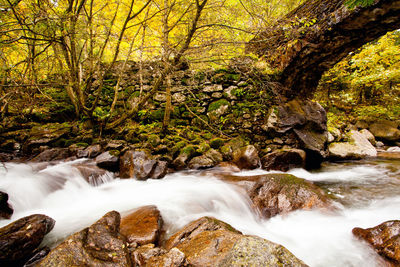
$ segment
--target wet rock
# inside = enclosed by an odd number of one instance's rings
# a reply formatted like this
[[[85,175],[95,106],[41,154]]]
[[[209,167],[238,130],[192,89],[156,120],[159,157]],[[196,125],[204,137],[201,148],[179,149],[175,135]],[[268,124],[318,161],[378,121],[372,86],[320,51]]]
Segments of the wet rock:
[[[185,255],[185,254],[177,248],[172,248],[170,251],[162,255],[156,256],[149,259],[145,266],[151,267],[155,266],[160,267],[174,267],[191,266],[186,262]]]
[[[102,179],[107,173],[107,171],[93,164],[87,163],[89,164],[81,163],[79,164],[74,164],[74,165],[89,184],[96,186],[101,184],[105,181]]]
[[[154,244],[148,244],[139,247],[133,251],[131,259],[134,266],[146,266],[146,264],[150,258],[162,255],[166,253],[167,252],[165,249],[157,247],[156,248]],[[158,266],[156,265],[149,265],[152,266]]]
[[[118,171],[119,167],[119,157],[115,155],[112,154],[112,152],[108,151],[97,156],[95,160],[98,167],[111,171],[115,172]]]
[[[366,137],[357,131],[352,130],[346,135],[347,142],[333,143],[329,144],[329,151],[331,159],[361,159],[367,157],[377,157],[377,152],[374,146],[370,143]]]
[[[119,233],[120,217],[119,213],[115,211],[111,211],[105,215],[99,220],[88,228],[74,234],[69,237],[50,252],[41,262],[37,264],[38,267],[59,266],[97,266],[112,267],[129,266],[130,262],[130,259],[126,244],[123,238]]]
[[[391,152],[398,153],[400,152],[400,147],[396,146],[397,147],[391,147],[386,150],[387,152]]]
[[[12,214],[13,214],[13,210],[11,206],[8,202],[9,197],[7,193],[0,191],[0,218],[10,219]]]
[[[214,218],[208,217],[203,217],[189,224],[169,239],[166,244],[167,249],[173,247],[170,252],[177,248],[176,254],[181,256],[177,258],[182,259],[187,258],[185,263],[191,266],[278,266],[280,262],[294,265],[282,265],[285,266],[306,266],[283,247],[258,237],[244,236],[238,231],[227,224]],[[150,259],[155,261],[158,257]],[[270,265],[267,263],[277,263]],[[152,266],[159,266],[155,264]]]
[[[215,166],[216,164],[213,160],[204,155],[196,157],[195,157],[192,159],[190,161],[188,165],[189,169],[202,169],[211,168]]]
[[[206,231],[210,231],[223,230],[230,231],[237,234],[242,234],[227,223],[226,223],[211,217],[203,217],[199,219],[190,223],[173,235],[167,240],[164,247],[168,250],[179,245],[180,244],[186,241],[190,241],[191,240],[201,233]]]
[[[286,214],[292,211],[300,209],[304,210],[308,210],[316,208],[325,209],[332,209],[332,202],[326,195],[324,191],[312,183],[303,179],[287,174],[265,174],[267,175],[249,176],[245,177],[237,176],[221,175],[220,177],[224,180],[243,187],[247,192],[255,207],[265,218],[269,218],[279,214]]]
[[[328,137],[327,131],[321,132],[316,131],[312,128],[305,128],[303,129],[294,129],[294,132],[297,136],[300,141],[300,147],[305,150],[306,154],[306,168],[318,168],[322,162],[328,155],[327,149]]]
[[[381,148],[385,146],[383,142],[379,141],[376,142],[376,147],[379,148]]]
[[[151,158],[150,154],[148,152],[140,150],[139,151],[129,150],[120,158],[120,178],[135,178],[139,180],[145,180],[152,177],[152,175],[157,165],[157,161]]]
[[[303,150],[297,149],[282,149],[273,152],[264,156],[261,160],[262,164],[262,168],[268,170],[272,170],[287,171],[292,168],[304,168],[306,161],[306,154]]]
[[[146,206],[138,209],[132,213],[122,218],[120,226],[120,233],[126,237],[128,243],[135,244],[140,246],[152,243],[156,245],[159,243],[159,239],[162,226],[163,222],[160,212],[155,206]]]
[[[173,167],[177,170],[182,170],[186,168],[187,163],[196,153],[196,151],[193,146],[189,145],[188,145],[181,150],[178,156],[172,163]]]
[[[11,161],[14,157],[13,155],[8,153],[4,153],[0,152],[0,162],[6,162]]]
[[[67,159],[68,157],[72,156],[72,154],[68,148],[54,148],[50,149],[47,149],[42,152],[31,160],[33,162],[45,162],[61,160]]]
[[[94,158],[101,154],[102,152],[102,148],[100,144],[96,144],[92,145],[83,150],[78,151],[77,153],[77,157],[80,158]]]
[[[232,162],[242,169],[254,169],[259,167],[260,165],[260,158],[259,158],[257,149],[253,146],[249,145],[234,151],[233,154],[233,158]]]
[[[396,128],[398,127],[397,123],[390,121],[384,120],[373,123],[369,128],[370,132],[374,135],[376,139],[386,142],[392,142],[399,141],[400,139],[400,130]]]
[[[303,266],[301,267],[307,266],[306,264],[297,258],[288,250],[284,247],[280,245],[256,236],[244,236],[237,241],[223,260],[218,265],[218,267],[229,267],[252,266]]]
[[[50,251],[51,251],[49,247],[46,247],[39,249],[39,251],[31,258],[24,264],[24,267],[35,267],[37,263],[39,263],[43,258],[47,256]]]
[[[151,176],[152,179],[160,179],[162,178],[167,174],[168,170],[168,162],[159,160],[156,165]]]
[[[47,216],[39,214],[35,214],[20,219],[0,229],[0,265],[5,266],[17,266],[23,264],[33,256],[43,239],[45,235],[53,229],[55,222],[53,219]]]
[[[355,236],[365,241],[370,244],[379,255],[380,255],[393,266],[400,266],[400,220],[394,220],[385,222],[375,227],[365,229],[359,228],[354,228],[352,231]]]

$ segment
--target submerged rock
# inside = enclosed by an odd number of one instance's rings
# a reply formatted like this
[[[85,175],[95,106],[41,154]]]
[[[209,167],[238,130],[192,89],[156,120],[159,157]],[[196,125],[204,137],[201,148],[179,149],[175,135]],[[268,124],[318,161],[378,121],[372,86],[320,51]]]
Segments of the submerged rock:
[[[292,211],[300,209],[305,210],[309,210],[314,208],[331,209],[332,207],[332,203],[323,190],[309,181],[287,174],[265,174],[267,175],[249,176],[231,176],[225,175],[219,176],[224,180],[233,183],[242,187],[246,190],[255,207],[264,217],[269,218],[279,214],[286,214]]]
[[[142,246],[151,243],[158,245],[162,226],[163,222],[160,212],[155,206],[146,206],[138,209],[132,213],[122,218],[120,226],[120,233],[126,237],[128,243],[137,245]]]
[[[0,191],[0,218],[10,219],[12,214],[13,214],[13,210],[9,203],[8,202],[9,197],[7,193]]]
[[[21,265],[31,258],[35,254],[45,235],[53,229],[55,222],[53,219],[47,216],[39,214],[35,214],[20,219],[0,229],[0,266],[17,266]]]
[[[332,143],[329,146],[329,151],[331,159],[361,159],[367,157],[376,157],[377,153],[376,149],[369,141],[364,135],[357,131],[351,130],[347,135],[348,142]]]
[[[271,153],[264,156],[261,160],[262,164],[262,168],[266,170],[272,170],[287,171],[293,168],[304,168],[306,163],[306,155],[305,151],[298,149],[280,149],[282,150],[277,150]]]
[[[359,228],[354,228],[352,231],[355,236],[365,241],[370,244],[379,255],[380,255],[393,266],[400,266],[400,220],[394,220],[385,222],[375,227],[365,229]]]
[[[234,151],[233,154],[233,158],[232,162],[242,169],[254,169],[259,167],[260,165],[260,158],[259,158],[257,149],[253,146],[249,145]]]
[[[115,211],[111,211],[105,215],[99,220],[88,228],[74,234],[69,237],[55,248],[39,263],[35,266],[41,267],[56,266],[97,266],[112,267],[129,266],[130,262],[130,259],[126,244],[123,238],[119,233],[120,219],[119,213]]]
[[[282,263],[286,266],[307,266],[299,260],[283,247],[258,237],[249,236],[245,236],[228,224],[211,217],[203,217],[189,224],[179,231],[168,240],[165,248],[170,249],[169,253],[174,252],[174,257],[168,257],[190,266],[239,266],[277,266]],[[154,264],[149,266],[170,266],[168,265],[157,265],[157,260],[163,259],[163,255],[148,260]],[[171,265],[174,266],[184,266],[182,265]]]

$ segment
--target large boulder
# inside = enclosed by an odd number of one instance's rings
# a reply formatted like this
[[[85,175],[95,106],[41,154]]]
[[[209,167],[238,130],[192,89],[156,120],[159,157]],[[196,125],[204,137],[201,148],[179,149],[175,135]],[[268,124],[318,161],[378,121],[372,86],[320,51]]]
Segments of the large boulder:
[[[51,149],[47,149],[42,152],[31,160],[33,162],[45,162],[54,161],[63,160],[71,156],[73,156],[72,155],[71,151],[67,148],[53,148]]]
[[[9,203],[8,202],[9,197],[7,193],[0,191],[0,218],[10,219],[12,214],[13,214],[13,210]]]
[[[145,245],[151,243],[158,245],[163,221],[160,212],[155,206],[146,206],[138,209],[132,213],[122,218],[120,226],[120,233],[126,237],[128,243],[134,246],[138,245],[140,246]]]
[[[106,151],[108,152],[104,152],[96,157],[95,159],[96,163],[97,166],[104,169],[115,172],[119,170],[119,157],[112,152],[110,151]]]
[[[352,231],[355,236],[365,241],[370,244],[379,255],[380,255],[393,266],[400,266],[400,220],[394,220],[385,222],[375,227],[365,229],[359,228],[354,228]]]
[[[219,262],[218,267],[229,267],[252,266],[308,266],[297,258],[283,246],[255,236],[242,236],[235,244],[223,260]]]
[[[287,174],[265,174],[267,175],[247,176],[243,176],[221,175],[220,177],[224,180],[242,187],[246,190],[255,207],[265,218],[269,218],[279,214],[286,214],[292,211],[300,209],[305,210],[309,210],[314,208],[327,209],[332,209],[332,203],[323,190],[309,181]]]
[[[369,128],[370,132],[374,135],[376,139],[383,141],[389,142],[389,143],[393,142],[400,141],[400,131],[396,122],[389,121],[385,120],[381,120],[370,125]]]
[[[307,157],[306,167],[311,168],[318,167],[323,160],[327,157],[327,143],[328,139],[327,124],[327,118],[326,113],[322,106],[316,102],[305,100],[300,100],[294,99],[283,105],[274,108],[268,118],[266,124],[263,128],[270,134],[280,136],[285,135],[289,136],[293,134],[296,136],[300,148],[306,151]]]
[[[21,265],[31,258],[35,254],[45,235],[53,229],[55,222],[53,219],[47,216],[39,214],[35,214],[20,219],[0,229],[0,266],[17,266]]]
[[[189,224],[179,231],[168,240],[166,244],[166,249],[173,248],[169,251],[176,249],[174,253],[181,256],[178,258],[182,260],[184,255],[189,266],[249,266],[275,266],[280,263],[290,264],[286,266],[306,266],[286,249],[281,246],[257,237],[245,236],[229,225],[214,218],[208,217],[203,217]],[[152,258],[149,262],[154,262]],[[160,266],[156,264],[151,266]]]
[[[248,145],[248,146],[243,147],[234,151],[233,152],[233,158],[232,162],[242,169],[254,169],[259,167],[260,165],[260,158],[259,158],[257,149],[252,145]]]
[[[190,160],[188,165],[189,169],[204,169],[214,167],[221,162],[222,162],[223,158],[222,154],[218,152],[218,151],[214,149],[210,149],[203,155],[195,157]]]
[[[304,168],[306,163],[306,155],[305,151],[298,149],[280,149],[282,150],[277,150],[262,157],[261,161],[263,169],[268,170],[272,170],[287,171],[292,168]]]
[[[367,157],[376,157],[377,153],[376,149],[369,141],[366,136],[355,130],[351,130],[346,136],[347,142],[337,142],[329,144],[329,151],[331,159],[361,159]]]
[[[167,165],[165,162],[154,160],[148,152],[143,150],[128,150],[120,159],[120,178],[135,178],[139,180],[145,180],[149,178],[158,179],[162,178],[167,172]]]
[[[84,229],[81,231],[74,234],[69,237],[55,248],[40,262],[36,266],[40,267],[57,266],[97,266],[112,267],[129,266],[130,262],[130,258],[124,238],[119,234],[120,218],[119,212],[111,211],[105,215],[99,220],[89,227]]]

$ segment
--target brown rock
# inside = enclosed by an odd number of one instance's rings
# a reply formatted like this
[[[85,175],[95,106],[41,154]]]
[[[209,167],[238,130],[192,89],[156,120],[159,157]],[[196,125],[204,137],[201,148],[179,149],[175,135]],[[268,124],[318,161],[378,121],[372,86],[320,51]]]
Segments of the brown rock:
[[[45,235],[53,229],[55,222],[53,219],[47,216],[39,214],[35,214],[20,219],[0,229],[0,265],[5,266],[17,266],[23,264],[33,256],[43,239]]]
[[[146,266],[146,264],[150,258],[159,256],[164,255],[167,251],[164,249],[157,247],[156,248],[154,244],[148,244],[139,247],[133,251],[132,256],[132,263],[137,265],[138,266]],[[157,266],[155,265],[149,265],[152,266]],[[156,261],[159,262],[159,260]]]
[[[152,179],[160,179],[164,177],[167,174],[168,170],[168,162],[159,160],[156,165],[151,176]]]
[[[80,164],[74,164],[74,167],[78,169],[81,174],[86,180],[89,184],[96,186],[101,184],[104,182],[102,178],[105,174],[106,176],[107,171],[93,164],[89,163],[88,164],[82,163],[78,163]]]
[[[145,266],[150,267],[174,267],[191,266],[186,262],[185,258],[185,254],[177,248],[172,248],[169,252],[162,255],[156,256],[149,259]]]
[[[13,210],[9,203],[8,204],[8,199],[9,197],[7,193],[0,191],[0,218],[10,219],[12,214],[13,214]]]
[[[60,160],[66,159],[72,155],[68,148],[54,148],[50,149],[47,149],[42,152],[30,161],[35,162],[46,162]]]
[[[381,120],[372,124],[369,128],[370,132],[374,135],[376,139],[388,142],[392,142],[399,141],[400,139],[400,131],[398,127],[397,123],[390,121],[385,120]]]
[[[203,217],[199,219],[190,223],[176,233],[167,240],[165,244],[165,249],[169,250],[185,241],[191,240],[192,239],[201,233],[207,231],[225,230],[235,232],[233,233],[241,234],[241,233],[228,224],[211,217]]]
[[[260,158],[259,158],[257,149],[253,146],[249,145],[234,151],[233,154],[233,163],[235,163],[239,168],[244,169],[254,169],[259,167],[260,163]]]
[[[278,150],[264,156],[261,160],[262,164],[262,168],[268,170],[272,170],[287,171],[292,168],[304,168],[306,161],[306,154],[303,150],[297,149],[281,149],[283,150]]]
[[[120,217],[119,213],[115,211],[111,211],[105,215],[95,223],[89,227],[68,237],[67,239],[51,251],[41,262],[37,264],[38,267],[59,266],[96,266],[112,267],[129,266],[130,262],[130,259],[126,244],[123,238],[119,233]]]
[[[354,235],[370,244],[379,255],[380,255],[393,266],[400,266],[400,220],[394,220],[385,222],[375,227],[365,229],[359,228],[354,228],[352,231]]]
[[[101,154],[102,152],[102,148],[100,144],[96,144],[92,145],[83,150],[79,150],[77,153],[77,157],[80,158],[94,158]]]
[[[129,244],[145,245],[151,243],[157,245],[159,241],[160,234],[163,222],[160,212],[155,206],[146,206],[138,209],[132,213],[122,218],[120,228],[120,233],[125,236]]]
[[[126,152],[120,159],[120,178],[135,178],[139,180],[145,180],[151,177],[154,170],[157,164],[157,161],[152,159],[151,158],[150,154],[145,151],[135,151],[131,150]]]
[[[328,209],[332,208],[330,199],[326,195],[323,190],[312,183],[303,179],[287,174],[265,174],[267,175],[249,176],[245,177],[241,176],[237,176],[221,175],[220,177],[224,180],[243,187],[247,192],[254,205],[264,217],[269,218],[279,214],[286,214],[289,212],[299,209],[307,210],[315,208],[319,208]]]
[[[119,167],[119,157],[109,152],[111,151],[106,151],[108,152],[101,153],[101,154],[97,156],[95,160],[98,167],[111,171],[115,172],[118,171]]]

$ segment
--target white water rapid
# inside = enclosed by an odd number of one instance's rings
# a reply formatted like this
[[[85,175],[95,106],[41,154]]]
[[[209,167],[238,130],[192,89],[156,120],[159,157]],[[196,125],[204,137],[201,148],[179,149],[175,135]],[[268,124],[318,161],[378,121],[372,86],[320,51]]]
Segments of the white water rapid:
[[[110,173],[102,176],[103,184],[96,186],[90,185],[73,165],[83,162],[82,160],[54,165],[11,163],[0,165],[0,190],[9,193],[10,203],[15,210],[11,220],[0,220],[1,227],[21,217],[36,213],[46,214],[56,220],[55,228],[47,235],[45,242],[52,244],[59,242],[67,236],[91,224],[111,209],[125,214],[133,209],[146,205],[156,205],[161,212],[169,233],[173,232],[193,220],[205,216],[212,216],[226,222],[246,234],[256,235],[283,245],[310,266],[381,266],[379,260],[370,248],[353,237],[351,231],[355,227],[372,227],[391,219],[400,219],[400,194],[399,163],[383,162],[365,162],[328,165],[315,174],[300,169],[291,171],[295,175],[315,182],[337,198],[339,208],[337,212],[328,214],[317,211],[298,211],[285,216],[277,216],[267,220],[260,219],[250,207],[250,200],[234,186],[221,181],[211,175],[205,176],[198,173],[176,173],[159,180],[138,181],[133,179],[114,179]],[[238,175],[249,175],[267,173],[260,170],[238,173]]]

